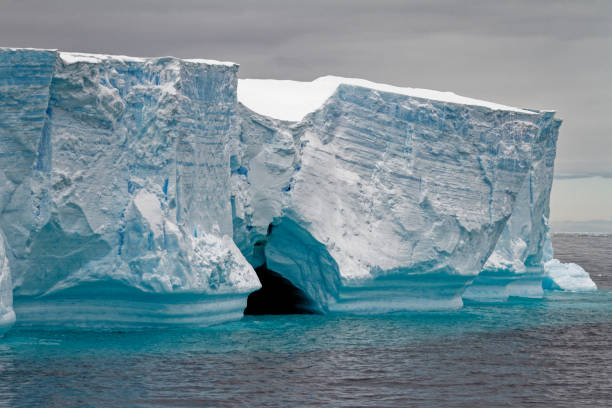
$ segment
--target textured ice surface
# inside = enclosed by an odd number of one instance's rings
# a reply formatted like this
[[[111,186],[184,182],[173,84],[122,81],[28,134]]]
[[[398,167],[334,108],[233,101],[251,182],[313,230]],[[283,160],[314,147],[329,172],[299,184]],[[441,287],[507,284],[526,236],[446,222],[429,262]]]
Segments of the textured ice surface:
[[[0,226],[3,239],[0,256],[0,328],[13,323],[12,294],[18,318],[30,324],[120,325],[181,323],[208,324],[241,317],[248,294],[260,287],[254,268],[269,269],[308,297],[313,311],[381,312],[462,307],[462,299],[497,300],[513,296],[541,296],[543,279],[546,288],[588,289],[590,279],[576,268],[554,263],[548,233],[548,206],[559,123],[552,112],[524,110],[436,91],[396,87],[355,79],[324,77],[310,83],[266,80],[242,80],[237,91],[236,64],[215,61],[124,57],[26,49],[0,49]]]
[[[368,312],[449,307],[460,307],[462,292],[483,268],[515,208],[531,213],[532,204],[521,207],[516,198],[530,193],[546,211],[558,123],[550,112],[527,111],[431,91],[400,89],[362,81],[325,77],[308,84],[291,81],[240,80],[238,99],[256,112],[243,108],[242,141],[257,133],[259,146],[255,162],[258,166],[263,155],[284,145],[287,159],[278,167],[279,160],[269,160],[266,178],[252,174],[250,156],[237,156],[233,181],[247,185],[235,197],[235,235],[249,258],[250,245],[259,240],[264,249],[259,259],[310,295],[323,309]],[[532,289],[526,278],[504,290],[513,294],[541,292],[542,273]],[[536,236],[530,251],[538,255],[548,227],[530,230],[524,239],[530,242]],[[268,182],[273,173],[272,166],[285,184]],[[279,121],[305,115],[298,124]],[[257,218],[260,206],[265,207],[266,218]],[[268,222],[272,222],[271,232],[264,236]],[[544,218],[526,222],[547,223]],[[511,252],[510,263],[519,262]],[[276,197],[263,192],[272,188]],[[529,181],[545,185],[529,187]],[[512,224],[521,229],[521,220]],[[262,202],[254,197],[267,197]]]
[[[510,296],[539,297],[543,296],[543,287],[551,288],[549,282],[558,280],[560,270],[576,270],[570,264],[564,265],[553,259],[553,252],[548,221],[550,214],[550,195],[552,186],[558,129],[561,123],[550,111],[541,117],[542,141],[533,151],[530,171],[522,186],[516,201],[512,214],[482,272],[464,294],[465,299],[487,301],[504,301]],[[576,265],[583,273],[565,274],[564,283],[556,286],[557,289],[588,290],[595,287],[588,274]],[[556,269],[545,265],[557,265]]]
[[[232,121],[236,120],[236,65],[168,58],[143,59],[62,53],[40,50],[1,50],[0,55],[0,137],[2,141],[0,159],[0,223],[5,237],[16,302],[23,297],[48,295],[89,282],[114,282],[149,293],[179,294],[200,294],[202,298],[242,293],[242,301],[235,305],[234,315],[240,316],[249,292],[260,287],[255,273],[232,241],[232,218],[230,201],[229,140]],[[198,311],[185,311],[190,316]]]
[[[552,183],[558,131],[561,122],[554,118],[553,112],[545,112],[539,119],[539,125],[542,130],[540,137],[541,141],[533,149],[529,173],[523,182],[511,216],[498,240],[494,251],[487,261],[482,272],[464,294],[464,298],[472,300],[489,301],[504,301],[510,296],[539,297],[543,296],[542,281],[545,274],[543,264],[552,256],[548,223],[550,194]]]

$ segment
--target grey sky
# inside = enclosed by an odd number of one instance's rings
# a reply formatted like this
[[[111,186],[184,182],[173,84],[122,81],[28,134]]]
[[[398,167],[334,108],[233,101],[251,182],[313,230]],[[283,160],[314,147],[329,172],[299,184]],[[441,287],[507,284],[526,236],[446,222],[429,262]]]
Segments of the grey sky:
[[[308,80],[326,74],[361,77],[391,84],[453,91],[463,95],[521,107],[555,109],[563,120],[558,148],[557,174],[591,173],[612,175],[612,15],[612,1],[555,1],[429,0],[395,1],[386,0],[304,1],[264,0],[255,1],[137,0],[90,1],[82,0],[0,0],[0,45],[51,48],[73,51],[96,52],[144,56],[174,55],[180,57],[200,57],[234,61],[241,64],[240,77],[266,77]]]

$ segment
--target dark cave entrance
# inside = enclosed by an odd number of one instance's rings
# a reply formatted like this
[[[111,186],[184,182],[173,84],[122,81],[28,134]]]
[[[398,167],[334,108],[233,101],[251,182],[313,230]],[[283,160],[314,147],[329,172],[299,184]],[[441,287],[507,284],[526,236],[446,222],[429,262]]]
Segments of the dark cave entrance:
[[[263,288],[249,294],[247,301],[247,306],[243,313],[246,315],[275,315],[298,314],[317,314],[316,309],[311,299],[300,289],[294,286],[290,281],[279,274],[271,270],[270,271],[265,264],[255,269]]]
[[[254,247],[254,251],[255,259],[259,259],[260,266],[256,267],[255,270],[262,286],[262,288],[252,293],[248,296],[246,309],[244,311],[244,315],[276,315],[299,314],[318,314],[320,312],[312,300],[304,291],[297,287],[289,280],[273,270],[268,269],[265,252],[265,247],[272,231],[274,225],[270,224],[268,228],[268,234],[265,240],[258,241]]]

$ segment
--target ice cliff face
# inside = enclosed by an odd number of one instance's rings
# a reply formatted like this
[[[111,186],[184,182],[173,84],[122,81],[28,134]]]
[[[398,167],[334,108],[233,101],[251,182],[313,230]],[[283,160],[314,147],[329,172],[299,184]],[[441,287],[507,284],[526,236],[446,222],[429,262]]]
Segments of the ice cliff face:
[[[543,130],[541,134],[541,141],[532,152],[531,165],[528,175],[524,180],[511,215],[496,245],[483,270],[465,292],[462,298],[479,301],[504,301],[510,296],[531,297],[542,297],[543,289],[584,290],[595,290],[596,286],[587,273],[575,264],[563,264],[554,259],[548,221],[550,213],[550,195],[552,186],[558,129],[561,123],[552,112],[544,112],[539,120],[539,125]]]
[[[530,169],[522,184],[512,214],[482,272],[464,294],[465,299],[491,301],[504,300],[511,296],[541,297],[542,293],[542,280],[545,273],[543,264],[553,256],[547,249],[551,247],[548,224],[549,212],[549,201],[553,178],[553,171],[558,131],[561,122],[554,118],[553,112],[544,112],[539,119],[539,127],[543,129],[540,136],[541,142],[532,150]]]
[[[33,321],[41,313],[52,314],[47,307],[44,312],[28,302],[38,295],[48,296],[90,282],[109,282],[146,293],[167,294],[185,293],[206,295],[217,300],[217,308],[226,314],[240,316],[245,306],[247,294],[260,286],[256,275],[233,242],[229,179],[229,131],[236,118],[236,65],[205,61],[192,61],[173,58],[141,59],[72,54],[50,51],[5,49],[0,52],[0,129],[1,225],[5,240],[15,297],[24,297],[22,315]],[[172,319],[197,319],[197,312],[183,305],[181,310],[167,306]],[[116,318],[131,320],[143,311],[135,311],[133,315]]]
[[[208,324],[240,317],[250,294],[264,282],[274,282],[253,298],[252,310],[266,310],[255,301],[288,289],[306,312],[345,311],[369,312],[460,307],[466,288],[476,279],[470,298],[505,297],[518,277],[541,291],[543,278],[551,288],[566,288],[579,271],[554,264],[548,236],[548,205],[559,122],[552,113],[518,109],[435,91],[394,87],[361,80],[327,77],[311,82],[242,80],[237,98],[236,64],[166,57],[148,59],[65,53],[50,50],[0,49],[0,331],[14,320],[10,297],[14,296],[18,319],[31,324]]]

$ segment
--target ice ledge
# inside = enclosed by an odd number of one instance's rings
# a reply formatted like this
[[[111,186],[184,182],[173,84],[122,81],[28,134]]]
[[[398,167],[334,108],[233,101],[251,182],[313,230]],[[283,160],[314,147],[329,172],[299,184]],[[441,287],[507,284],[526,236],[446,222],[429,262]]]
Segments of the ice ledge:
[[[426,99],[465,105],[480,106],[495,110],[510,111],[525,114],[533,114],[537,112],[466,97],[450,92],[444,92],[426,89],[402,87],[372,82],[364,79],[339,77],[335,76],[324,76],[309,82],[305,82],[289,80],[261,79],[238,79],[238,100],[247,107],[257,113],[277,119],[288,121],[300,121],[309,113],[319,108],[335,91],[342,84],[357,86],[375,90]]]

